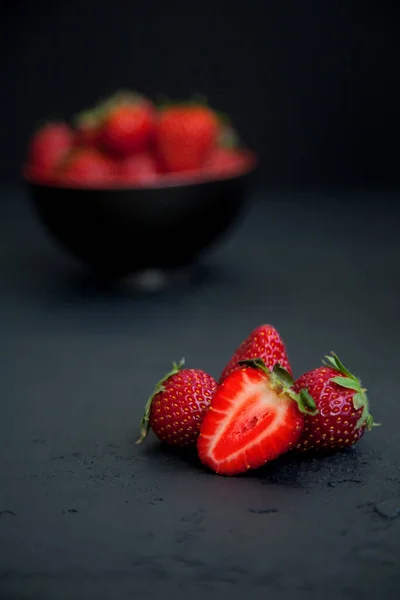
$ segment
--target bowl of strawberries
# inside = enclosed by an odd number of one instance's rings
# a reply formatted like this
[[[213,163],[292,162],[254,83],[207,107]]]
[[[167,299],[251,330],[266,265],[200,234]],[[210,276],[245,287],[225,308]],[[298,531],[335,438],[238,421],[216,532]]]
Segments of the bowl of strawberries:
[[[23,175],[39,218],[52,237],[73,255],[99,274],[113,277],[150,269],[172,269],[190,264],[199,254],[217,240],[236,220],[246,202],[248,188],[257,166],[257,155],[242,146],[232,124],[201,100],[195,98],[185,102],[168,102],[158,106],[146,97],[132,92],[119,92],[76,116],[71,122],[48,122],[33,133],[29,141]]]

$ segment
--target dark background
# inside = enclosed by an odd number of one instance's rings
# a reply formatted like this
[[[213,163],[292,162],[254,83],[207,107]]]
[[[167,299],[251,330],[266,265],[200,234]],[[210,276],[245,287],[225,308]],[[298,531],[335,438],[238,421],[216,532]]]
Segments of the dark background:
[[[23,156],[26,141],[36,122],[49,117],[68,117],[101,97],[121,87],[128,87],[154,96],[162,92],[174,97],[185,97],[196,91],[206,93],[211,104],[231,115],[246,142],[260,153],[266,180],[274,184],[367,184],[393,184],[399,181],[397,162],[399,129],[399,3],[387,0],[205,0],[193,2],[179,0],[136,2],[84,0],[80,2],[10,1],[0,20],[1,87],[0,92],[0,165],[2,178],[15,179]]]
[[[398,600],[400,584],[400,412],[398,374],[400,327],[399,227],[400,207],[398,192],[384,189],[398,183],[399,85],[399,10],[394,2],[378,0],[288,0],[128,2],[31,2],[10,2],[0,19],[0,366],[0,600],[89,600],[174,599],[289,600]],[[248,209],[231,232],[186,273],[176,274],[158,293],[141,293],[131,279],[112,287],[98,285],[69,254],[53,243],[34,212],[29,191],[18,179],[18,170],[33,124],[44,117],[66,117],[120,87],[131,87],[154,96],[161,91],[180,98],[198,90],[208,95],[211,104],[231,114],[248,145],[261,153],[263,181],[252,193]],[[351,450],[326,457],[288,455],[240,478],[222,478],[202,469],[195,457],[165,450],[152,435],[142,447],[135,444],[145,399],[173,361],[185,356],[189,367],[203,368],[216,378],[240,341],[261,323],[273,323],[285,340],[296,377],[320,364],[322,356],[333,349],[368,389],[372,413],[380,424]]]

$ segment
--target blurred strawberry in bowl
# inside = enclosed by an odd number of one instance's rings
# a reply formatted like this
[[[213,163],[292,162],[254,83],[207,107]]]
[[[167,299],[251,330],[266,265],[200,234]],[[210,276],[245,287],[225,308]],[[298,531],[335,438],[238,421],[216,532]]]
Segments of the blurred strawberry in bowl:
[[[121,160],[116,162],[116,178],[123,184],[146,184],[158,181],[160,172],[160,167],[156,158],[148,152],[143,152],[126,157]]]
[[[167,172],[195,171],[202,168],[217,142],[219,129],[219,123],[216,113],[206,106],[194,103],[187,103],[168,106],[160,111],[157,125],[156,142],[156,150]]]
[[[188,264],[223,234],[238,216],[246,201],[246,195],[257,161],[255,154],[242,148],[234,127],[203,101],[197,98],[158,106],[143,95],[127,92],[119,92],[76,115],[71,126],[64,123],[53,123],[36,132],[29,143],[23,174],[39,216],[49,233],[71,253],[97,272],[117,276],[149,268],[174,268]]]
[[[154,136],[155,130],[156,112],[150,100],[136,93],[120,92],[106,101],[101,108],[103,114],[100,121],[99,143],[107,150],[120,156],[128,156],[134,153],[146,151]]]
[[[207,159],[204,168],[205,172],[212,177],[228,177],[240,172],[245,166],[244,155],[243,151],[233,148],[215,147]]]
[[[80,113],[74,117],[75,133],[75,146],[80,147],[85,147],[89,146],[94,147],[98,147],[99,142],[101,111],[98,109],[94,109],[90,110],[87,110]]]
[[[64,158],[74,145],[74,134],[72,128],[64,122],[49,122],[35,131],[28,143],[27,156],[27,162],[32,172],[39,176],[49,179],[54,169],[60,161]]]
[[[64,158],[55,171],[53,181],[57,184],[65,186],[77,187],[102,187],[105,185],[112,185],[115,178],[115,167],[113,161],[95,148],[86,147],[74,150]]]
[[[42,184],[105,187],[183,185],[214,179],[234,177],[249,169],[249,153],[242,148],[239,137],[231,121],[209,106],[203,98],[195,97],[186,101],[169,101],[158,107],[149,98],[136,92],[120,91],[75,115],[71,126],[63,122],[51,122],[35,132],[29,142],[24,172],[30,179]]]

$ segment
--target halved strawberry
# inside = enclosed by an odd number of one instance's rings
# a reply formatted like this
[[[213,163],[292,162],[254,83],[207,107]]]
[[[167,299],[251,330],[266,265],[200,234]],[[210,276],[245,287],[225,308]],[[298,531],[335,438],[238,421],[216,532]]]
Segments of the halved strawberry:
[[[316,404],[307,391],[303,390],[298,394],[293,391],[291,375],[283,368],[276,364],[271,372],[261,359],[239,361],[242,367],[229,375],[219,387],[203,420],[197,444],[199,458],[203,464],[218,474],[231,476],[256,468],[286,452],[295,445],[302,431],[304,420],[303,414],[316,414]]]

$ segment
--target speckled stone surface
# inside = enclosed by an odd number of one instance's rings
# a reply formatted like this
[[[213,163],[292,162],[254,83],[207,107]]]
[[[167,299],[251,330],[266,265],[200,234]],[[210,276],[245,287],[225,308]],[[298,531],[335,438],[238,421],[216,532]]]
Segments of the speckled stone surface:
[[[400,404],[398,393],[400,314],[400,252],[398,195],[385,193],[270,193],[259,191],[243,221],[188,274],[177,277],[157,292],[142,292],[134,282],[126,281],[114,289],[100,288],[83,275],[78,265],[50,243],[32,213],[22,188],[0,188],[0,384],[0,600],[122,600],[134,598],[199,598],[306,599],[397,599],[400,582]],[[334,349],[368,388],[372,412],[383,425],[364,437],[355,449],[328,457],[286,456],[257,471],[235,478],[218,477],[201,469],[193,453],[183,455],[160,446],[152,435],[143,446],[134,445],[143,406],[157,379],[182,355],[188,365],[203,368],[217,377],[237,344],[255,326],[264,322],[275,324],[286,342],[296,376],[317,365],[324,354]]]

